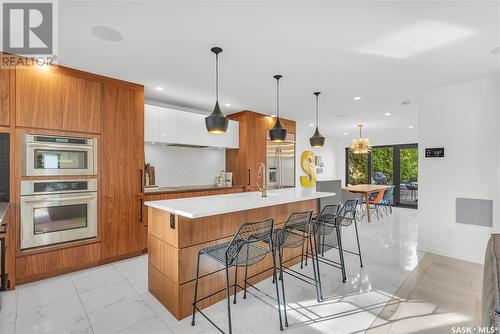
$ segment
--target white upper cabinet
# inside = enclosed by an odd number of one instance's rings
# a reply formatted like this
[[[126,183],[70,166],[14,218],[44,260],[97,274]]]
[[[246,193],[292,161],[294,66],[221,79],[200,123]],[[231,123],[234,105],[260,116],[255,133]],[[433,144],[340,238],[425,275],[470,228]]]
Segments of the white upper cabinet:
[[[176,140],[178,131],[177,122],[177,117],[178,111],[172,109],[164,108],[160,107],[159,114],[159,133],[160,139],[157,141],[164,142],[173,142]]]
[[[216,135],[208,133],[205,124],[205,116],[203,115],[167,108],[154,106],[145,104],[145,141],[150,142],[159,142],[175,144],[194,145],[216,147],[235,148],[239,148],[239,123],[235,121],[230,120],[226,134]]]
[[[145,117],[144,122],[145,129],[144,134],[144,140],[147,142],[153,142],[160,141],[160,116],[159,107],[154,106],[150,105],[145,105],[144,112]]]

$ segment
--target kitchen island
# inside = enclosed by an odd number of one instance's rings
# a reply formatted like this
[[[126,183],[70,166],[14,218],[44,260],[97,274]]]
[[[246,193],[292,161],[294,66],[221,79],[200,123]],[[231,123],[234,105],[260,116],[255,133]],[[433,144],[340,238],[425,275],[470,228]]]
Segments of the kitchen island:
[[[148,263],[148,290],[179,320],[191,315],[196,271],[196,260],[199,249],[215,244],[229,241],[241,223],[263,220],[271,217],[275,219],[275,226],[283,224],[291,213],[312,210],[316,213],[319,211],[319,199],[336,195],[331,193],[291,188],[268,191],[267,197],[261,197],[261,192],[249,192],[146,202],[148,209],[148,246],[149,250]],[[199,296],[207,296],[226,287],[223,267],[211,259],[203,258],[200,264]],[[255,283],[271,276],[272,258],[269,254],[262,262],[248,269],[249,277],[256,275],[249,282]],[[291,265],[300,261],[300,249],[294,249],[284,253],[284,263]],[[226,297],[224,292],[220,292],[200,302],[197,307],[203,308],[213,304]],[[239,274],[238,279],[241,285],[244,276]]]

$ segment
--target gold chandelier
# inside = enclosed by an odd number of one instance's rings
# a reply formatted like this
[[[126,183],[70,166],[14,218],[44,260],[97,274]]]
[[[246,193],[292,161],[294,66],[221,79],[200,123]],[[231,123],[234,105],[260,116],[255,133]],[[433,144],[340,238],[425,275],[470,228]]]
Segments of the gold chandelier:
[[[351,151],[355,154],[366,154],[370,152],[371,150],[371,144],[370,144],[368,139],[366,138],[362,138],[362,129],[363,125],[361,123],[359,126],[358,124],[359,130],[359,138],[357,139],[353,139],[351,147]]]

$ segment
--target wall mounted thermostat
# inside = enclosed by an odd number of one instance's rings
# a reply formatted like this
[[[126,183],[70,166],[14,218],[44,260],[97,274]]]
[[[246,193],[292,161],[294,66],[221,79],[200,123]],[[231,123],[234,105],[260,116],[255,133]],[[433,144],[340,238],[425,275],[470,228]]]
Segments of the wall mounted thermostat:
[[[435,158],[444,157],[444,148],[426,148],[425,151],[425,157],[428,158]]]

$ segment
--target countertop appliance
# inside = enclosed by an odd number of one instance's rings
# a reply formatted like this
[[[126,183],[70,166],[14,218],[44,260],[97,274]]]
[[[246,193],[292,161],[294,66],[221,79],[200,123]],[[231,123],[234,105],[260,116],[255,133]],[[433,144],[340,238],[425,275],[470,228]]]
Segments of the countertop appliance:
[[[21,249],[24,249],[96,237],[97,233],[97,179],[82,179],[78,180],[49,180],[21,181]]]
[[[266,158],[266,162],[268,177],[267,177],[269,189],[291,188],[295,187],[295,134],[287,134],[285,141],[278,143],[270,141],[269,134],[267,139]]]
[[[35,134],[24,134],[24,149],[23,170],[25,176],[41,176],[64,175],[97,175],[97,138],[90,138],[59,136]]]

